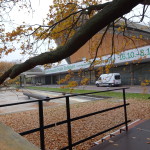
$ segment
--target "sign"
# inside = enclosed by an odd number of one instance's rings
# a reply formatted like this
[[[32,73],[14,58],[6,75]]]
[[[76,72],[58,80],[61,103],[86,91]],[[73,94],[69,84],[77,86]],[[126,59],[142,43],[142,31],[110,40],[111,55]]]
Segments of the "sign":
[[[146,46],[139,48],[125,51],[118,54],[108,55],[102,57],[101,60],[97,58],[96,61],[100,61],[95,66],[99,67],[97,66],[103,66],[109,64],[113,62],[115,64],[121,63],[130,62],[137,60],[143,60],[149,58],[150,58],[150,45],[148,46]],[[67,72],[69,70],[74,70],[85,69],[89,67],[90,67],[92,60],[91,60],[87,62],[86,61],[82,61],[77,63],[64,65],[63,66],[59,66],[49,69],[45,70],[45,74],[51,74],[63,72]]]
[[[89,62],[87,62],[83,61],[85,62],[80,62],[72,64],[68,64],[63,66],[60,66],[45,70],[45,74],[52,74],[61,72],[65,72],[69,70],[79,70],[80,68],[84,68],[84,69],[89,67],[91,63]]]
[[[150,46],[147,46],[139,48],[126,51],[122,52],[119,54],[115,56],[115,63],[125,62],[129,61],[142,60],[147,59],[145,58],[150,58]]]

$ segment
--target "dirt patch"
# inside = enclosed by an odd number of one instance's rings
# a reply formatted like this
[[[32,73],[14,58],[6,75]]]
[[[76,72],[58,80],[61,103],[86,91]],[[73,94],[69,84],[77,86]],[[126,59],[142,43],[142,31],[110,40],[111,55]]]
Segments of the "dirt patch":
[[[75,121],[72,124],[72,128],[73,142],[75,142],[82,139],[113,126],[117,124],[118,123],[124,122],[124,113],[123,108],[119,108],[121,109],[113,110],[109,112]],[[2,122],[9,126],[11,126],[17,132],[21,132],[35,128],[39,128],[38,114],[38,110],[33,110],[35,111],[29,111],[23,112],[4,115],[1,115],[0,120]],[[49,149],[55,150],[59,149],[65,146],[67,146],[67,130],[66,125],[63,125],[57,126],[57,123],[55,128],[47,129],[45,131],[45,136],[46,150],[51,150]],[[108,100],[102,100],[98,101],[93,101],[84,103],[72,104],[71,107],[71,118],[83,115],[88,113],[97,111],[122,104],[122,102],[115,102]],[[139,100],[130,100],[132,99],[128,100],[130,104],[127,109],[128,115],[128,119],[131,119],[133,121],[137,119],[149,119],[150,117],[150,100],[145,101]],[[66,109],[64,105],[63,106],[53,107],[45,107],[44,110],[44,124],[46,125],[64,120],[66,120]],[[90,148],[93,144],[93,143],[101,138],[107,134],[103,134],[103,135],[97,137],[75,147],[75,149],[80,150],[86,150]],[[39,132],[36,132],[36,133],[25,136],[27,139],[36,145],[39,146]]]
[[[44,107],[57,106],[62,104],[51,102],[43,102],[43,105]],[[38,104],[34,104],[33,106],[32,104],[32,107],[37,108],[39,107]]]

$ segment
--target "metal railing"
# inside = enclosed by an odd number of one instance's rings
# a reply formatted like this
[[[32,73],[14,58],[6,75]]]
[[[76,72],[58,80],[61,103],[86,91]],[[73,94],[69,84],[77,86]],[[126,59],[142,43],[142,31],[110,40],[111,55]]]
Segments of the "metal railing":
[[[65,147],[60,150],[65,150],[67,149],[72,150],[72,146],[73,147],[90,139],[100,135],[114,129],[123,125],[125,125],[126,129],[127,132],[128,128],[128,122],[130,122],[131,121],[127,119],[127,111],[126,106],[130,104],[128,103],[126,103],[125,90],[126,88],[117,88],[119,89],[115,89],[102,91],[93,92],[81,94],[74,94],[70,95],[62,96],[55,98],[48,98],[40,100],[33,100],[26,102],[13,103],[9,104],[0,105],[0,107],[12,106],[17,105],[30,103],[34,103],[38,102],[39,110],[39,128],[37,128],[23,132],[20,133],[21,136],[33,133],[39,131],[40,133],[40,146],[42,150],[45,150],[45,135],[44,130],[50,128],[60,125],[65,124],[67,124],[68,136],[68,146]],[[124,109],[124,122],[121,123],[106,130],[105,130],[93,135],[81,140],[74,143],[72,141],[72,133],[71,124],[73,121],[81,119],[98,114],[110,111],[116,109],[120,108],[123,107]],[[73,118],[70,117],[70,99],[68,98],[72,97],[84,95],[90,94],[94,94],[104,92],[115,91],[117,90],[122,90],[123,96],[123,103],[124,104],[113,107],[102,110],[84,115]],[[60,98],[65,98],[66,100],[66,107],[67,119],[59,122],[47,125],[44,125],[44,119],[43,106],[43,102],[57,99],[62,99]]]

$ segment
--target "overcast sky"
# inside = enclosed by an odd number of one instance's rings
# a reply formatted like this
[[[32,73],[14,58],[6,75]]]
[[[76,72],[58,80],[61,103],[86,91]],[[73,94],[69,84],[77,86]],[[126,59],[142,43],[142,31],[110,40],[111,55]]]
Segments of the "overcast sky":
[[[46,18],[47,12],[48,14],[49,6],[50,5],[51,5],[53,0],[31,0],[31,4],[34,11],[35,9],[35,12],[33,13],[28,13],[27,11],[23,10],[18,12],[18,10],[19,9],[15,8],[10,12],[10,17],[17,26],[17,24],[19,25],[23,23],[24,21],[27,24],[42,24],[43,19]],[[28,55],[22,55],[20,54],[20,50],[16,50],[16,51],[11,53],[7,55],[3,55],[3,56],[0,60],[3,61],[23,61],[27,59],[28,57]],[[15,25],[8,23],[10,24],[6,24],[6,30],[13,29],[11,28]]]
[[[15,23],[20,24],[25,21],[25,23],[30,24],[42,24],[42,20],[46,17],[46,13],[47,14],[49,9],[49,5],[51,5],[53,0],[31,0],[32,9],[36,11],[32,14],[31,12],[30,14],[23,10],[18,12],[17,8],[12,10],[10,14],[10,16],[14,21]],[[11,53],[6,56],[4,54],[4,57],[0,60],[3,61],[16,61],[14,60],[21,61],[19,60],[23,61],[27,59],[29,57],[26,55],[21,55],[19,50],[14,51],[16,52]],[[143,6],[141,5],[140,5],[134,9],[137,11],[133,11],[129,14],[131,15],[136,14],[134,13],[139,14],[141,12]],[[7,27],[8,31],[11,26],[10,24],[7,24]],[[150,21],[146,19],[145,22],[149,22]],[[138,17],[137,19],[139,19]]]

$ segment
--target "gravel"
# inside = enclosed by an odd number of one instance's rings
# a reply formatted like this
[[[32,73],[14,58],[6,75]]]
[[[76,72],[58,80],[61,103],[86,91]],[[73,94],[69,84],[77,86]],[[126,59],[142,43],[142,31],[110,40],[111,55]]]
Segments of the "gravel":
[[[123,108],[119,108],[121,109],[114,110],[79,120],[72,123],[72,132],[73,142],[75,142],[82,139],[106,129],[115,125],[118,123],[124,122],[124,113]],[[0,115],[0,121],[13,128],[17,133],[21,132],[35,128],[39,127],[38,114],[38,110],[36,109],[34,110],[26,111],[22,112],[2,115]],[[118,101],[114,101],[111,99],[106,99],[108,100],[92,101],[84,103],[72,104],[71,107],[71,117],[75,117],[89,113],[97,111],[122,104],[122,102]],[[56,150],[68,145],[67,144],[67,125],[63,125],[57,126],[50,129],[45,129],[45,136],[46,150]],[[129,99],[128,101],[130,104],[127,109],[128,115],[128,119],[131,119],[133,121],[137,119],[150,119],[150,100],[139,100]],[[54,107],[44,107],[44,124],[46,125],[67,119],[66,118],[66,110],[65,106],[60,106],[58,105]],[[93,144],[93,143],[109,133],[102,135],[83,143],[73,148],[75,149],[80,150],[88,150]],[[30,141],[37,146],[41,145],[40,144],[39,139],[39,132],[24,136]]]

